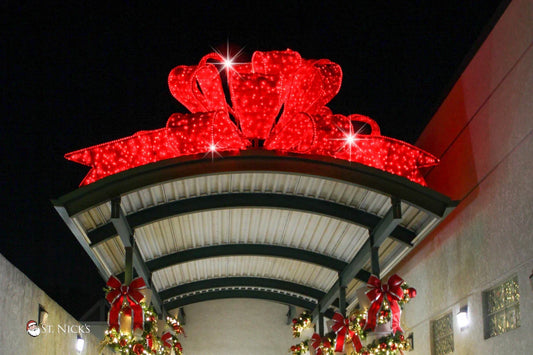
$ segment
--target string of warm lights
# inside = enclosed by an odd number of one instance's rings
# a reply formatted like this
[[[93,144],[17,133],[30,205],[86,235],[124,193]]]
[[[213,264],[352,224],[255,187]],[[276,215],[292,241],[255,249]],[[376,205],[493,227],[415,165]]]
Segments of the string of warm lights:
[[[293,355],[302,355],[309,354],[312,350],[316,354],[333,354],[340,351],[348,355],[392,355],[401,354],[412,349],[410,343],[401,330],[395,331],[392,327],[393,318],[392,303],[396,302],[400,310],[403,306],[416,296],[416,290],[410,286],[396,275],[392,275],[386,283],[372,276],[367,287],[366,297],[371,301],[376,301],[377,311],[374,326],[369,327],[369,317],[375,316],[370,314],[370,309],[374,306],[371,302],[369,308],[360,308],[353,311],[346,319],[339,313],[334,314],[332,329],[335,333],[329,333],[322,337],[315,333],[312,337],[290,347],[289,352]],[[292,329],[294,337],[301,337],[301,330],[312,326],[309,313],[305,312],[293,320]],[[393,293],[397,294],[399,298],[393,298]],[[378,294],[384,297],[375,298]]]
[[[158,316],[147,300],[146,286],[144,280],[139,277],[131,281],[128,285],[124,285],[115,277],[111,275],[104,290],[111,307],[108,316],[109,327],[105,332],[105,336],[99,347],[100,353],[106,345],[110,347],[117,353],[131,355],[181,355],[183,350],[177,335],[185,335],[183,329],[176,318],[168,317],[162,324],[158,320]]]

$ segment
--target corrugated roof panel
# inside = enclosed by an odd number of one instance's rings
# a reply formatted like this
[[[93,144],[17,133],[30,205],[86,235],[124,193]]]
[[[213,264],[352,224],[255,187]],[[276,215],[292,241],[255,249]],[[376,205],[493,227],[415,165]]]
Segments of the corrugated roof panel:
[[[428,221],[436,218],[427,213],[412,206],[407,205],[402,203],[402,221],[401,225],[405,227],[418,233],[421,229]],[[404,204],[406,207],[405,209],[403,208]]]
[[[111,214],[111,204],[108,202],[99,205],[84,212],[77,215],[76,217],[86,231],[89,231],[106,223],[109,221]]]
[[[367,237],[368,233],[365,229],[343,221],[319,215],[294,211],[259,208],[235,208],[227,210],[215,210],[198,212],[158,221],[136,228],[135,237],[143,256],[148,260],[178,251],[210,245],[216,245],[228,243],[251,243],[280,245],[309,250],[332,256],[345,261],[350,260]]]
[[[152,279],[158,291],[182,284],[204,279],[233,276],[265,277],[300,283],[312,287],[325,291],[329,289],[334,283],[337,277],[336,272],[328,269],[304,262],[293,260],[260,256],[256,257],[246,256],[231,256],[197,260],[177,265],[153,272]],[[302,280],[308,280],[303,283]]]
[[[108,269],[113,274],[117,274],[123,271],[125,266],[125,256],[124,247],[118,236],[112,238],[93,247],[93,250],[95,253],[103,262],[104,267]]]
[[[260,192],[290,194],[322,199],[358,208],[375,214],[382,217],[390,204],[389,198],[387,196],[338,181],[323,179],[307,176],[271,173],[235,173],[233,174],[220,174],[208,176],[200,176],[163,183],[126,194],[122,198],[122,207],[126,215],[154,206],[182,199],[213,194],[245,192]],[[87,231],[109,221],[110,215],[110,203],[107,202],[78,215]]]
[[[388,197],[382,194],[362,189],[357,186],[336,181],[307,176],[271,173],[235,173],[231,174],[220,174],[209,176],[200,176],[168,182],[157,185],[124,195],[130,199],[129,204],[126,208],[127,213],[160,204],[185,198],[232,192],[260,192],[290,194],[318,198],[365,209],[369,202],[360,201],[367,195],[366,201],[374,200],[379,196],[377,211]]]

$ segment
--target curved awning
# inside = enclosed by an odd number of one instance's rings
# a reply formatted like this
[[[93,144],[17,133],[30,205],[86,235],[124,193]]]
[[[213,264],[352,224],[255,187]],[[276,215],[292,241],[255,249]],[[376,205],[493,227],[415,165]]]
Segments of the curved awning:
[[[379,247],[379,262],[382,273],[390,270],[453,209],[455,203],[439,193],[401,177],[363,165],[326,157],[281,154],[258,149],[229,154],[213,160],[198,155],[165,160],[118,173],[76,190],[53,201],[55,207],[98,268],[103,278],[123,273],[125,265],[124,252],[132,234],[134,242],[134,270],[146,279],[155,293],[154,304],[158,312],[205,300],[232,297],[260,298],[325,311],[335,302],[341,288],[346,287],[346,298],[349,304],[356,300],[355,290],[364,284],[372,270],[370,258],[372,247]]]

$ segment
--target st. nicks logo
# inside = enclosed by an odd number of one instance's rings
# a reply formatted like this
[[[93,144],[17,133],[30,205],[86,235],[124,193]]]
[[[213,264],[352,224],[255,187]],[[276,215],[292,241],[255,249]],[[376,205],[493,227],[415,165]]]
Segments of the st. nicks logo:
[[[41,324],[39,327],[36,321],[31,320],[27,322],[26,330],[28,334],[33,337],[37,337],[41,334],[83,334],[90,333],[90,325],[84,324],[81,325],[77,324],[56,324],[58,325]]]
[[[38,326],[36,321],[32,320],[31,320],[27,322],[26,329],[27,332],[29,336],[35,337],[39,336],[40,332],[40,328]]]

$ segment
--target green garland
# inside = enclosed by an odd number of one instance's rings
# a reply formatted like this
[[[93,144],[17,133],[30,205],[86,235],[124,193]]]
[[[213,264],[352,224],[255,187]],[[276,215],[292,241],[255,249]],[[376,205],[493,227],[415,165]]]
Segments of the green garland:
[[[309,351],[308,340],[306,340],[298,344],[291,346],[289,352],[291,352],[291,355],[303,355],[308,354]]]
[[[171,349],[164,346],[158,334],[157,319],[158,317],[153,308],[146,305],[144,302],[140,302],[145,317],[143,334],[137,337],[128,332],[124,333],[113,329],[106,330],[104,338],[100,345],[98,352],[101,352],[105,346],[109,346],[117,353],[123,355],[170,355]],[[174,334],[172,334],[172,342],[174,349],[176,355],[182,355],[182,348],[176,334],[183,334],[183,330],[178,321],[173,318],[167,317],[167,326],[174,330]],[[151,337],[152,347],[148,347],[148,341]]]
[[[311,320],[311,316],[308,312],[304,311],[301,315],[296,318],[295,317],[292,321],[292,329],[293,337],[296,338],[300,337],[301,333],[304,329],[310,328],[312,327]]]
[[[393,355],[411,350],[410,343],[407,341],[402,333],[398,332],[397,333],[382,337],[363,347],[359,352],[353,351],[346,355]],[[349,328],[359,336],[360,340],[364,341],[371,332],[364,329],[366,323],[367,315],[366,310],[360,309],[351,313],[349,317]],[[311,316],[305,311],[300,317],[293,319],[292,331],[294,337],[299,337],[302,330],[306,327],[311,327]],[[397,302],[402,310],[404,305],[416,296],[416,289],[409,287],[405,282],[400,286],[403,290],[403,297]],[[385,297],[382,308],[379,312],[377,322],[379,324],[385,324],[391,321],[392,316],[389,304]],[[310,341],[309,339],[298,344],[291,346],[289,352],[293,355],[304,355],[309,351]],[[335,341],[330,339],[335,339],[335,334],[329,334],[331,347],[322,347],[323,355],[334,355]]]
[[[369,345],[365,346],[357,353],[353,352],[353,354],[362,355],[387,355],[396,354],[400,352],[412,350],[411,349],[409,342],[405,340],[404,335],[398,332],[394,335],[389,335],[375,340]]]

